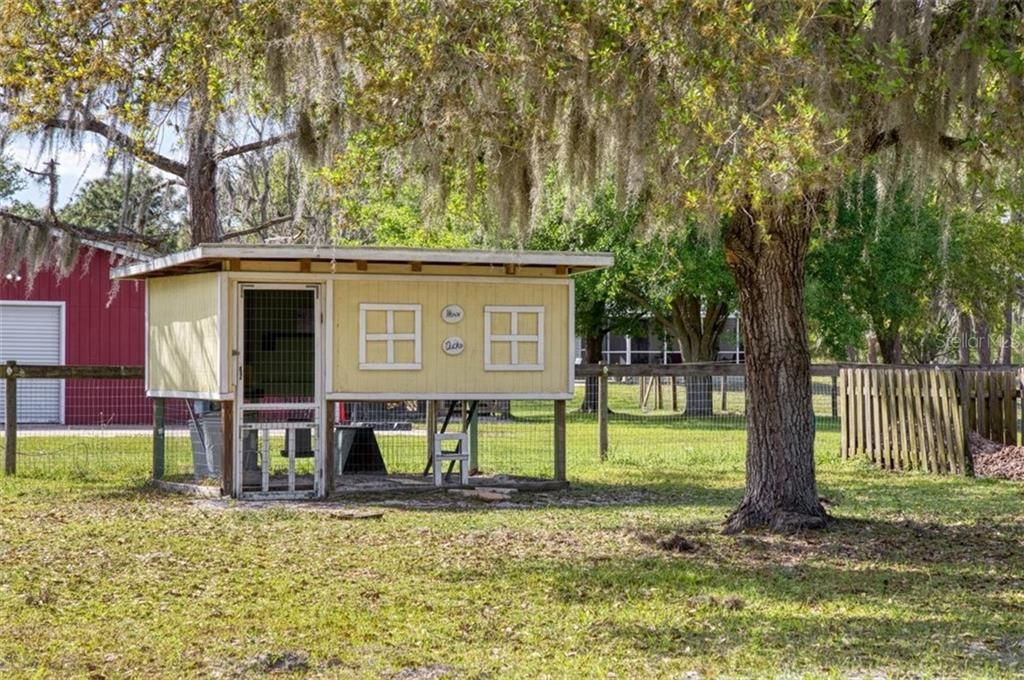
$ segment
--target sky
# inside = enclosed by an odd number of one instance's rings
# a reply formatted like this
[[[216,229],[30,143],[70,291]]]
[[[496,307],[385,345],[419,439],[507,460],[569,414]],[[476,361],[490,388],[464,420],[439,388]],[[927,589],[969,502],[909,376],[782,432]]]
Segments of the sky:
[[[107,171],[106,141],[96,134],[82,134],[74,145],[60,141],[48,147],[39,141],[34,141],[22,135],[15,135],[9,138],[2,152],[20,167],[38,171],[45,171],[45,164],[52,158],[58,162],[58,208],[65,206],[88,180],[103,178]],[[24,172],[25,186],[10,199],[42,206],[46,203],[49,189],[46,180],[40,181]],[[175,134],[160,134],[156,151],[177,158],[180,147]],[[146,166],[151,171],[159,175],[164,173]]]

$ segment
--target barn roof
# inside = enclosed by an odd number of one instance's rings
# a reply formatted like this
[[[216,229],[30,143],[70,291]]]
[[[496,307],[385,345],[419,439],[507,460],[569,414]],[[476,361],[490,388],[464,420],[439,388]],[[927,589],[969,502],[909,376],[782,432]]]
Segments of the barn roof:
[[[606,253],[581,253],[546,251],[506,250],[477,250],[362,247],[304,246],[269,244],[244,246],[220,244],[203,244],[189,250],[116,268],[112,273],[112,278],[137,279],[220,270],[233,261],[284,261],[340,263],[371,263],[429,265],[513,266],[525,272],[532,268],[564,267],[567,274],[573,274],[610,267],[614,262],[613,255]]]

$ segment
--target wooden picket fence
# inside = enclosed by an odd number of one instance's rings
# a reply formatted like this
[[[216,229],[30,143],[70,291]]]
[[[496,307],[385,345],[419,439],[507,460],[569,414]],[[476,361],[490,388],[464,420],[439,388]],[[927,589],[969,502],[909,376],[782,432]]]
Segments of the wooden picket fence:
[[[841,434],[841,452],[844,457],[865,456],[872,462],[886,469],[916,470],[939,474],[973,475],[968,435],[973,430],[986,437],[1002,443],[1017,443],[1017,406],[1019,377],[1016,370],[978,370],[966,368],[910,367],[858,367],[840,369],[839,381]]]
[[[964,382],[961,392],[966,396],[967,414],[971,429],[989,440],[1008,445],[1016,445],[1018,437],[1018,403],[1021,374],[1014,370],[971,370],[963,372]]]

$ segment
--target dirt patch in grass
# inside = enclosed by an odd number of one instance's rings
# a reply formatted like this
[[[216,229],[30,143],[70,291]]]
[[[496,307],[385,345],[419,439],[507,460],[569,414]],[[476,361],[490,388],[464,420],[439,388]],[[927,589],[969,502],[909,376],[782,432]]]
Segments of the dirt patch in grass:
[[[407,668],[402,670],[392,676],[393,680],[439,680],[442,678],[447,678],[454,677],[454,668],[444,665],[428,665],[426,666]]]
[[[202,498],[193,501],[194,506],[201,509],[242,511],[285,510],[319,513],[351,513],[355,507],[377,513],[382,507],[418,511],[442,510],[447,511],[494,509],[590,508],[649,505],[665,501],[662,496],[648,490],[623,487],[594,489],[586,488],[552,492],[520,492],[509,496],[507,500],[485,502],[472,497],[452,494],[443,489],[423,493],[403,495],[370,494],[349,496],[342,500],[314,501],[237,501],[221,498]]]
[[[304,652],[288,651],[282,652],[269,652],[258,655],[244,662],[239,669],[242,675],[255,674],[268,674],[306,672],[309,668],[308,656]]]
[[[660,550],[672,553],[693,553],[699,549],[699,544],[693,541],[681,532],[673,532],[666,534],[656,534],[641,532],[636,534],[636,538],[643,544],[656,547]]]

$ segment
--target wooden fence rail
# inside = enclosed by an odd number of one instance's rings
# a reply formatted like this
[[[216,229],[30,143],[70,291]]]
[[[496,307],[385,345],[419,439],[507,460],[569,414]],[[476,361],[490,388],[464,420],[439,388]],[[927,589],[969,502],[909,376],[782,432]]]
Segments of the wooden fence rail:
[[[142,379],[144,375],[144,368],[140,366],[111,366],[21,365],[14,361],[8,361],[0,366],[0,377],[4,383],[5,407],[3,427],[4,439],[4,475],[16,475],[17,463],[17,435],[18,431],[17,412],[17,382],[22,379]],[[162,402],[160,408],[161,419],[159,428],[154,428],[154,452],[156,450],[158,438],[162,456],[162,438],[163,434],[162,417]]]

